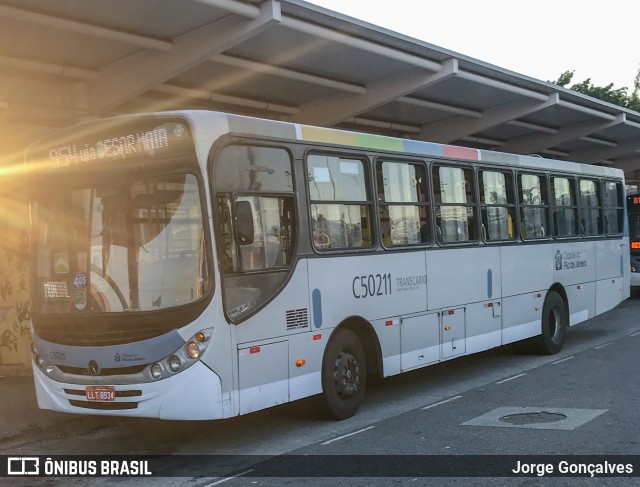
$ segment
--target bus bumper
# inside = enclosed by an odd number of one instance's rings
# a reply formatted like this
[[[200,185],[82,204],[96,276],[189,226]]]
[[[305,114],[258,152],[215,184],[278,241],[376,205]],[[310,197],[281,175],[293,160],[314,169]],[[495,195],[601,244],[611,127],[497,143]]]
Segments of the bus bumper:
[[[98,402],[86,401],[85,393],[86,385],[58,382],[51,379],[33,363],[33,369],[37,400],[40,408],[69,413],[114,416],[146,417],[173,420],[196,420],[219,419],[223,417],[224,406],[220,377],[200,362],[196,362],[193,366],[173,376],[156,382],[137,384],[114,385],[116,392],[128,393],[128,397],[117,397],[111,402]]]

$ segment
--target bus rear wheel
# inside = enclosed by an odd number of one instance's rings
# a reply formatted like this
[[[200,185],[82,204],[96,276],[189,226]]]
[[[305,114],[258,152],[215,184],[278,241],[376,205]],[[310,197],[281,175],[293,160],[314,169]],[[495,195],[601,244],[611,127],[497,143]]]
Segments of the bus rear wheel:
[[[322,381],[323,397],[327,412],[333,419],[345,419],[354,416],[364,401],[367,378],[367,370],[365,354],[361,343],[356,334],[348,329],[339,329],[332,337],[325,352],[322,367]]]
[[[560,352],[563,347],[568,326],[568,313],[564,302],[561,296],[557,293],[552,291],[547,296],[543,306],[542,317],[541,334],[537,339],[535,343],[536,351],[542,354],[552,355]]]

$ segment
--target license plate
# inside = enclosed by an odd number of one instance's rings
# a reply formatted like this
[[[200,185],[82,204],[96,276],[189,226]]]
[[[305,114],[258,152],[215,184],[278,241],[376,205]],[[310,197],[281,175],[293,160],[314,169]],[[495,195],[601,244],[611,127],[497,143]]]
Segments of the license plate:
[[[115,387],[111,386],[86,386],[86,399],[89,401],[115,401]]]

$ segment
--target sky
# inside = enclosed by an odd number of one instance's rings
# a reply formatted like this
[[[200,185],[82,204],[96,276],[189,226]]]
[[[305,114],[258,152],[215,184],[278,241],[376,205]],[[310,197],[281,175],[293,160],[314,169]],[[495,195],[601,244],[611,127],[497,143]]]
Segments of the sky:
[[[606,2],[561,0],[310,0],[312,3],[491,64],[544,81],[555,81],[566,70],[575,70],[572,83],[581,82],[588,78],[596,85],[602,86],[613,83],[615,88],[627,87],[632,93],[636,74],[640,66],[640,0],[610,0]]]

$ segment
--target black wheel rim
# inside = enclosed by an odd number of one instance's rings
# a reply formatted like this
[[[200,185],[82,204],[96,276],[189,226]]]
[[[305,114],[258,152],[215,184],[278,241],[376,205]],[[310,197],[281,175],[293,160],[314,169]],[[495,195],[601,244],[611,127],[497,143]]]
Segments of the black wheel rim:
[[[334,385],[337,392],[341,398],[347,398],[353,396],[358,390],[360,386],[360,368],[358,360],[354,355],[347,351],[342,351],[336,358],[334,369]]]

